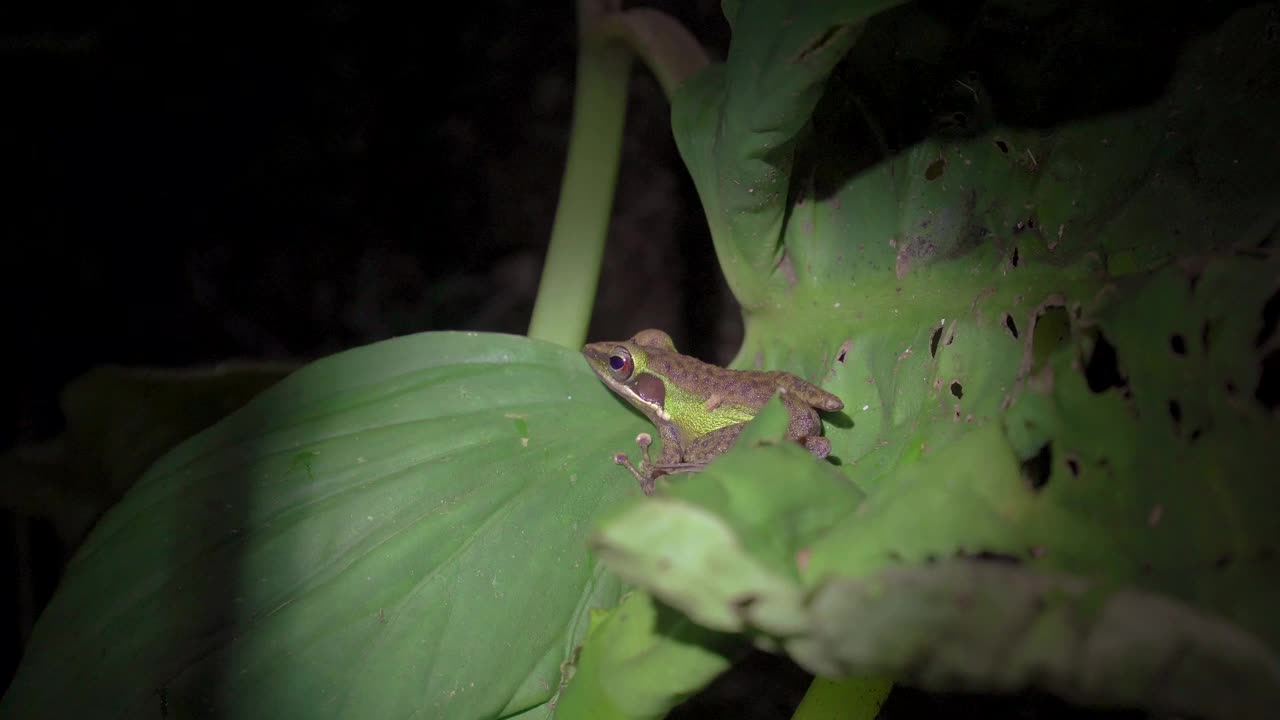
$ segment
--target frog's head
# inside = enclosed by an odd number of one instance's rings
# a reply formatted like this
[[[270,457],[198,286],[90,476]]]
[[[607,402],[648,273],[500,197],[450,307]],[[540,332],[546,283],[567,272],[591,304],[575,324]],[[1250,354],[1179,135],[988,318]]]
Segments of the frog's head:
[[[587,344],[582,351],[593,371],[612,390],[642,412],[655,423],[671,419],[664,407],[666,398],[666,379],[653,371],[649,363],[651,351],[675,351],[673,342],[667,334],[659,330],[645,330],[637,334],[629,341],[609,341]]]

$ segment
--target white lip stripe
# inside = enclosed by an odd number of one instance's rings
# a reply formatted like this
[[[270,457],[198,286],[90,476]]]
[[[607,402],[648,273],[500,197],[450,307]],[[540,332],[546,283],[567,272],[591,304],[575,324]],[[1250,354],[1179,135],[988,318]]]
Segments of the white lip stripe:
[[[630,388],[624,385],[617,386],[629,397],[647,407],[653,408],[661,419],[669,421],[671,416],[664,409],[649,401],[642,398]]]

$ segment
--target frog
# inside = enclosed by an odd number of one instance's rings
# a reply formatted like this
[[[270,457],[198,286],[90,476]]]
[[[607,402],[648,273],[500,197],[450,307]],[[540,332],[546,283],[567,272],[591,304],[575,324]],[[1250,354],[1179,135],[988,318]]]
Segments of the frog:
[[[624,341],[605,341],[586,344],[581,351],[593,371],[608,388],[646,416],[654,426],[663,443],[660,459],[653,463],[648,450],[653,438],[644,432],[635,439],[643,454],[638,470],[624,453],[614,454],[614,462],[625,467],[639,483],[644,495],[653,495],[657,478],[669,474],[697,472],[732,447],[746,425],[774,395],[779,395],[790,419],[786,437],[802,445],[815,457],[822,460],[830,454],[831,442],[821,435],[820,412],[838,412],[845,406],[839,397],[791,373],[783,371],[739,370],[724,368],[678,352],[670,335],[659,329],[645,329]]]

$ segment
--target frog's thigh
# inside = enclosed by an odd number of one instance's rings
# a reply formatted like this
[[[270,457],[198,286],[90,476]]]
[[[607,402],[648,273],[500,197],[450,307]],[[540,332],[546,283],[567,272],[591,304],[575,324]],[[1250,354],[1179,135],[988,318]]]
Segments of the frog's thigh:
[[[745,423],[720,428],[700,437],[692,442],[685,454],[685,462],[697,463],[708,462],[725,451],[734,444],[745,426]]]
[[[820,434],[820,421],[816,410],[809,405],[806,401],[790,391],[781,392],[782,402],[788,411],[790,418],[790,422],[787,435],[788,439],[797,440],[811,436]]]

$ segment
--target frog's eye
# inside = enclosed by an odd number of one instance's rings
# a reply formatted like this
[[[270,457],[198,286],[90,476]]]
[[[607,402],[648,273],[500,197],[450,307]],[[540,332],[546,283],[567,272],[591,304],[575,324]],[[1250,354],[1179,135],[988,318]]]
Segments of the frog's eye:
[[[634,362],[629,352],[622,348],[617,348],[613,354],[609,357],[609,365],[614,374],[624,380],[628,379],[634,370]]]

